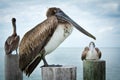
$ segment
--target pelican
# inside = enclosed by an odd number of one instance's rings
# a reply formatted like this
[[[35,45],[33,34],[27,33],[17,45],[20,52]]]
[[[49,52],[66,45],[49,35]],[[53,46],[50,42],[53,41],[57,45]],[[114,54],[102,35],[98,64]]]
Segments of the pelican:
[[[17,53],[17,49],[19,44],[19,40],[20,38],[18,34],[17,36],[16,29],[16,19],[14,18],[12,18],[13,32],[14,33],[10,36],[9,36],[5,42],[5,51],[7,55],[12,53],[12,51],[16,50],[16,55]]]
[[[89,47],[85,47],[84,51],[83,51],[81,59],[83,60],[87,59],[85,60],[99,60],[101,57],[101,51],[97,48],[95,48],[95,43],[94,42],[90,42]]]
[[[33,28],[24,35],[20,43],[19,50],[19,66],[22,71],[26,73],[27,76],[31,76],[30,75],[36,67],[41,60],[43,60],[44,64],[44,66],[48,66],[48,64],[45,58],[46,55],[50,53],[58,47],[71,33],[73,29],[73,26],[77,28],[80,31],[86,35],[94,39],[96,39],[93,35],[89,33],[81,27],[66,15],[60,8],[52,7],[50,8],[49,8],[46,14],[47,18],[45,21],[44,19],[44,21]]]

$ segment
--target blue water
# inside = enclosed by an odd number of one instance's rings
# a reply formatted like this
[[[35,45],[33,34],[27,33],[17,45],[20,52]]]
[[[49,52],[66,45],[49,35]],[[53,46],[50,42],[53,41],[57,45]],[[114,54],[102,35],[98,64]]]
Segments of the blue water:
[[[77,66],[77,80],[83,80],[83,64],[81,60],[81,53],[83,50],[83,48],[59,48],[57,49],[53,52],[47,56],[46,57],[47,60],[49,64],[55,64],[68,65],[72,65]],[[106,61],[106,80],[120,80],[120,55],[119,51],[120,53],[120,48],[100,48],[100,49],[102,52],[102,57],[101,59]],[[23,80],[42,80],[41,75],[41,70],[40,66],[41,66],[44,64],[41,62],[34,71],[29,78],[27,76],[23,75]],[[2,48],[0,48],[0,68],[1,66],[0,71],[0,80],[4,80],[5,79],[4,74],[5,73],[4,70],[4,49]]]

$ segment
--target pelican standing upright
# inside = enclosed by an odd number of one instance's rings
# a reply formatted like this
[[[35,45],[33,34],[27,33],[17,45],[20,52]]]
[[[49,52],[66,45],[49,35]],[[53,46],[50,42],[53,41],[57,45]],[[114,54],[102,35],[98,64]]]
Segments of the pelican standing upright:
[[[20,69],[26,73],[26,75],[30,76],[30,75],[36,67],[41,60],[43,60],[45,66],[48,66],[48,64],[46,60],[45,61],[45,56],[50,53],[58,47],[71,33],[73,29],[73,26],[86,35],[94,39],[96,39],[96,38],[81,27],[66,15],[60,8],[52,7],[53,8],[49,8],[46,15],[47,17],[47,19],[41,23],[36,26],[25,34],[20,44],[19,49],[19,54],[20,58],[19,61],[19,65]]]
[[[4,45],[6,54],[11,54],[12,52],[12,51],[16,50],[16,54],[17,52],[17,50],[19,43],[20,38],[18,34],[17,36],[16,27],[16,19],[14,18],[12,18],[13,32],[14,33],[10,36],[9,36],[5,42],[5,47]]]

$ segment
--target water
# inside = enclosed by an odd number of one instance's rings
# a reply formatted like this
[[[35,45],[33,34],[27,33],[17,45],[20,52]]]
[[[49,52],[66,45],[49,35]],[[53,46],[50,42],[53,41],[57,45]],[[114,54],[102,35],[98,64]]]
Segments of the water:
[[[83,80],[83,64],[81,60],[81,53],[83,50],[83,48],[59,48],[57,49],[53,52],[54,53],[48,55],[47,57],[46,55],[46,58],[49,64],[55,64],[68,65],[72,65],[77,66],[77,80]],[[101,59],[106,61],[106,80],[120,80],[120,61],[119,63],[120,57],[120,48],[100,48],[100,49],[102,52],[102,57]],[[24,80],[41,80],[41,71],[40,66],[44,65],[43,64],[43,62],[41,62],[34,71],[28,79],[28,77],[24,75],[22,76],[24,76],[23,79]],[[3,48],[0,48],[0,68],[1,66],[0,71],[0,80],[4,80],[5,79],[4,76],[4,50]]]

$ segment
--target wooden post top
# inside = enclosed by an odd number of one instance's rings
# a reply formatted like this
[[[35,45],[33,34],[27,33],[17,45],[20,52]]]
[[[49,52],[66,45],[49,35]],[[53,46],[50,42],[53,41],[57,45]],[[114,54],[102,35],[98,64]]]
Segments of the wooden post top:
[[[76,80],[76,69],[78,69],[74,66],[58,66],[54,65],[52,66],[46,67],[42,67],[41,71],[42,73],[42,80]]]
[[[106,80],[106,64],[105,60],[84,60],[83,63],[83,80]]]
[[[82,62],[107,62],[104,60],[85,60]]]
[[[62,66],[64,65],[57,65],[59,66],[55,65],[56,66],[52,65],[51,67],[51,65],[47,67],[40,67],[43,68],[78,68],[76,66],[70,65]]]

